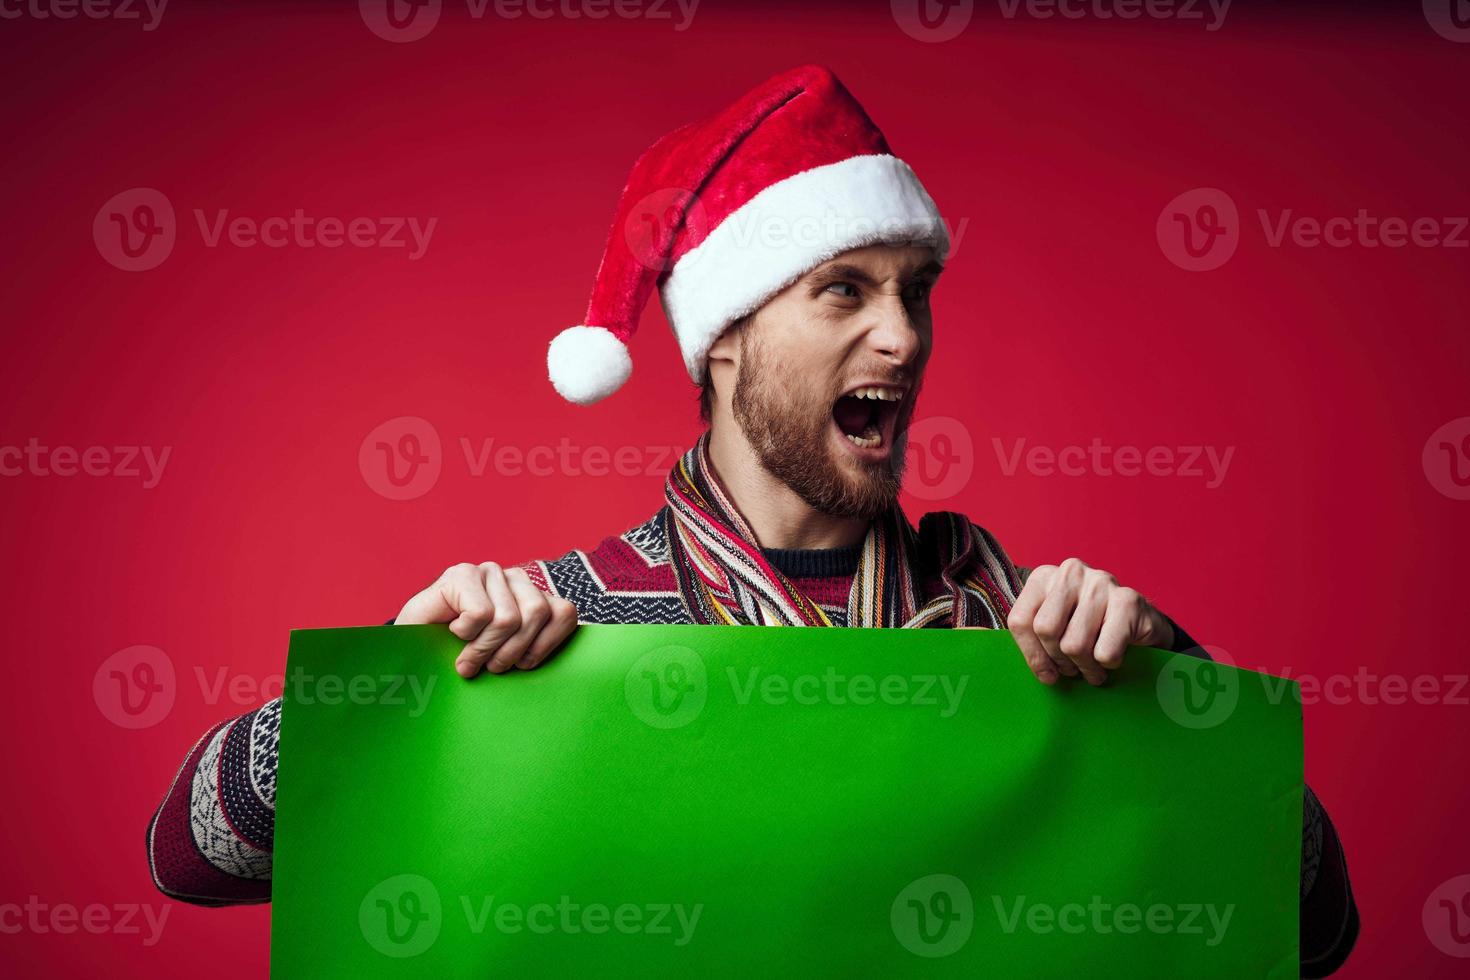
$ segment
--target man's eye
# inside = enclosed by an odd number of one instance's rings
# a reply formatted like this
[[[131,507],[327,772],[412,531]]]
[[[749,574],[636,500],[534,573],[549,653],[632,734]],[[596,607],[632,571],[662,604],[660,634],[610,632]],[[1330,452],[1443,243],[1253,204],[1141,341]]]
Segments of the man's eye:
[[[932,284],[925,282],[917,282],[909,285],[905,290],[905,296],[908,301],[913,302],[917,302],[927,300],[932,289]]]
[[[836,291],[840,297],[852,299],[858,297],[858,290],[853,284],[845,282],[838,282],[827,285],[826,290],[831,291]]]

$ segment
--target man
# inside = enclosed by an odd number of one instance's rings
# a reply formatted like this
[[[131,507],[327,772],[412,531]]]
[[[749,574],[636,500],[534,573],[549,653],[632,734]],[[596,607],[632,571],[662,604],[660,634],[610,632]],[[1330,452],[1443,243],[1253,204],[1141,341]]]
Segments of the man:
[[[639,158],[624,193],[583,324],[564,331],[549,345],[548,375],[564,397],[588,405],[616,391],[632,370],[627,348],[643,306],[657,287],[692,378],[701,385],[701,412],[710,427],[669,473],[663,506],[650,519],[589,551],[508,567],[492,563],[455,565],[405,604],[395,623],[445,623],[465,643],[455,667],[465,679],[542,665],[580,622],[895,627],[1010,628],[1037,679],[1049,685],[1073,676],[1100,687],[1134,643],[1203,654],[1185,632],[1134,590],[1076,559],[1028,571],[1016,568],[993,536],[957,513],[933,513],[913,528],[898,507],[906,432],[934,344],[929,300],[950,242],[932,200],[849,93],[824,69],[807,66],[775,77],[710,119],[676,130]],[[196,903],[266,901],[269,891],[278,701],[208,731],[190,753],[148,830],[154,880],[164,893]],[[1303,827],[1302,972],[1321,976],[1341,965],[1357,934],[1356,913],[1337,836],[1309,791]],[[644,225],[650,207],[671,217]]]

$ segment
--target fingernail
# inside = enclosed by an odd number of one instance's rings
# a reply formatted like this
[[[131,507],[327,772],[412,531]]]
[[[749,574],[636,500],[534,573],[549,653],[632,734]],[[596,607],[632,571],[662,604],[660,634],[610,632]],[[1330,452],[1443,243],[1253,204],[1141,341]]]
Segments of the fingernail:
[[[461,661],[456,663],[455,668],[458,674],[466,679],[472,678],[474,671],[473,667],[469,662]]]
[[[1054,671],[1044,670],[1037,673],[1038,678],[1042,683],[1050,685],[1056,682],[1058,676]]]

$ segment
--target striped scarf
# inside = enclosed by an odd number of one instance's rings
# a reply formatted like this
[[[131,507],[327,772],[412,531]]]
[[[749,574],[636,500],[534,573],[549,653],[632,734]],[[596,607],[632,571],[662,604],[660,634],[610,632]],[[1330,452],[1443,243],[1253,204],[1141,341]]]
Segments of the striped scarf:
[[[1001,629],[1020,585],[1016,570],[992,536],[959,513],[937,512],[924,515],[916,532],[896,503],[870,523],[848,599],[848,625],[858,627],[977,626]],[[751,528],[712,472],[706,431],[670,470],[664,491],[672,520],[667,521],[670,557],[683,602],[691,623],[804,626],[833,626],[826,613],[763,556]]]

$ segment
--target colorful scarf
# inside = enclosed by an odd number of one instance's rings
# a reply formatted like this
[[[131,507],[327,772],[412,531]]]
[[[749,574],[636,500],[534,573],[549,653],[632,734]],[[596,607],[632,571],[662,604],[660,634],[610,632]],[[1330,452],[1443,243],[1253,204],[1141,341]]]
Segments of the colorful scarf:
[[[961,514],[941,511],[924,515],[916,532],[896,503],[870,523],[848,601],[848,625],[858,627],[976,626],[1002,629],[1020,583],[1017,571],[993,537]],[[670,556],[681,596],[692,623],[803,626],[833,626],[825,612],[764,557],[752,530],[717,479],[709,460],[707,430],[671,469],[664,489],[671,517],[667,523]]]

